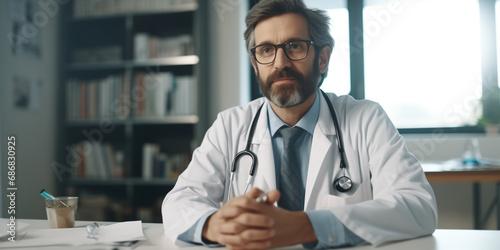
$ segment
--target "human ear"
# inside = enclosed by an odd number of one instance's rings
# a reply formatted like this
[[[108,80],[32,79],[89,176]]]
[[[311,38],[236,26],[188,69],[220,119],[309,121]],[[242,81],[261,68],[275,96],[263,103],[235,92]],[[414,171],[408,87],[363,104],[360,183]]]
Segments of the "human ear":
[[[255,60],[253,59],[251,59],[251,61],[256,77],[258,74],[258,66]]]
[[[319,69],[321,74],[325,73],[328,67],[331,54],[331,48],[328,46],[326,46],[322,48],[319,55]]]
[[[254,69],[255,74],[257,75],[258,70],[257,67],[255,60],[251,60],[252,65]]]

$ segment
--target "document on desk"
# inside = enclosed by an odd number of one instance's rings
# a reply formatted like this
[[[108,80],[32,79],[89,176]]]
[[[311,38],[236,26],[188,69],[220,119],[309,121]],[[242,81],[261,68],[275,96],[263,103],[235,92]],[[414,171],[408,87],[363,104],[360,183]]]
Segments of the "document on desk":
[[[111,245],[117,242],[142,240],[146,240],[142,228],[142,221],[127,221],[129,222],[124,222],[101,226],[97,237],[89,239],[86,227],[58,229],[37,229],[29,230],[24,233],[19,234],[16,242],[8,242],[0,244],[0,249],[11,249],[17,247],[51,246],[59,246],[64,245],[73,246],[96,245]]]

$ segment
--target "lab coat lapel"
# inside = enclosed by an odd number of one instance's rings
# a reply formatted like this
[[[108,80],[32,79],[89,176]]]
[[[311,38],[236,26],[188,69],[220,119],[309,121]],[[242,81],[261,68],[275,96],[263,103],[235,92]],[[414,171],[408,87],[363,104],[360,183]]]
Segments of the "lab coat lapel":
[[[266,192],[271,190],[276,189],[276,179],[274,158],[272,144],[270,134],[268,126],[267,106],[268,108],[267,101],[265,102],[259,117],[254,136],[252,140],[252,145],[257,156],[257,168],[254,182],[253,187],[257,187],[262,190],[266,191]]]
[[[321,169],[325,167],[324,164],[325,158],[327,153],[330,149],[335,141],[334,140],[335,130],[329,109],[327,104],[325,100],[321,94],[317,95],[320,97],[320,112],[318,120],[314,130],[309,163],[308,170],[307,181],[305,193],[305,208],[308,209],[311,195],[314,190],[314,185],[317,179]]]

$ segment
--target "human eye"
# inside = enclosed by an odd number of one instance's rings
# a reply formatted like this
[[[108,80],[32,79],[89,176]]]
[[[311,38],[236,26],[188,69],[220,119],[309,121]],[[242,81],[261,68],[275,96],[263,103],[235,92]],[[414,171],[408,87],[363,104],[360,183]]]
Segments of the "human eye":
[[[304,50],[306,46],[305,42],[297,41],[290,41],[292,42],[288,42],[286,45],[287,50],[292,51],[300,51]]]
[[[261,45],[257,47],[256,51],[259,55],[266,56],[274,55],[274,46],[268,45]]]

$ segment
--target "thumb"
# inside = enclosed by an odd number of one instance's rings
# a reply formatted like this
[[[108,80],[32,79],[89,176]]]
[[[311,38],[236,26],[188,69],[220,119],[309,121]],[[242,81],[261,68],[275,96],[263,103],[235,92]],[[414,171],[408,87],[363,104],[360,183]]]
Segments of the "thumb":
[[[262,192],[263,194],[263,191],[258,188],[255,187],[250,190],[250,191],[245,194],[245,196],[247,196],[253,199],[257,198]]]
[[[280,197],[280,193],[277,189],[273,190],[267,193],[267,198],[268,198],[267,202],[270,204],[273,204],[278,201]]]

